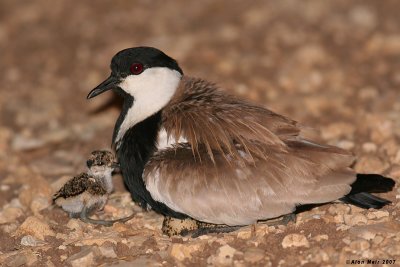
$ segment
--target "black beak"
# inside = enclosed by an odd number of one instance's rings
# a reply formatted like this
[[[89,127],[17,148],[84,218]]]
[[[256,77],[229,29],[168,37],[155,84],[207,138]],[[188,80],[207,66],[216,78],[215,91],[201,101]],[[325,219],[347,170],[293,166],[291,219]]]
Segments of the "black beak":
[[[94,162],[93,160],[87,160],[87,162],[86,163],[88,168],[91,168]]]
[[[108,78],[92,90],[90,92],[87,97],[87,99],[93,98],[94,97],[102,93],[111,89],[115,88],[119,82],[119,80],[115,77],[112,75],[111,74]]]
[[[120,167],[119,163],[115,162],[113,162],[111,166],[113,168],[119,168]]]

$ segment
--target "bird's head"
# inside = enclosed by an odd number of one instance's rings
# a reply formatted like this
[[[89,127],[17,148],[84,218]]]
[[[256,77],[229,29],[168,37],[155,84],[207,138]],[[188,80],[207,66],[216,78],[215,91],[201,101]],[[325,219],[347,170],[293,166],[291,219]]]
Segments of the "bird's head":
[[[127,100],[132,104],[130,113],[123,123],[130,125],[121,125],[121,129],[116,137],[117,141],[123,136],[125,129],[131,127],[163,109],[173,96],[177,89],[183,74],[182,70],[174,59],[168,56],[158,49],[150,47],[137,47],[125,49],[119,52],[113,57],[110,65],[111,71],[111,75],[104,81],[92,90],[87,97],[89,99],[109,90],[113,90]]]
[[[118,163],[116,163],[114,154],[112,152],[104,150],[97,150],[92,152],[86,163],[90,174],[94,176],[98,176],[109,175],[114,169],[118,167]]]

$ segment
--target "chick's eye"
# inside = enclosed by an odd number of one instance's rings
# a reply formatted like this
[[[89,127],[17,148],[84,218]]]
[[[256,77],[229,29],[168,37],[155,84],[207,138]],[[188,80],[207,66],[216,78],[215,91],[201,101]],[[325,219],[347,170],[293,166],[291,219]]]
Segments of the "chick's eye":
[[[133,63],[130,67],[130,72],[135,75],[136,75],[140,74],[143,70],[143,65],[140,63]]]

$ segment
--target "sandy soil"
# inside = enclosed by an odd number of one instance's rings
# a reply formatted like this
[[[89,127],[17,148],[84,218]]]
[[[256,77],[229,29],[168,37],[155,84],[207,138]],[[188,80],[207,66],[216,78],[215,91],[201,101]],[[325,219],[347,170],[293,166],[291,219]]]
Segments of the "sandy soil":
[[[319,130],[323,141],[352,151],[358,158],[353,168],[362,173],[380,173],[400,181],[400,31],[399,2],[394,0],[378,1],[223,1],[147,1],[24,1],[2,0],[0,4],[0,233],[0,263],[6,266],[202,266],[343,266],[347,260],[395,260],[400,264],[400,192],[397,186],[392,193],[380,194],[394,203],[381,210],[363,210],[344,204],[325,205],[301,213],[296,223],[278,227],[257,226],[255,234],[250,227],[228,234],[208,235],[197,239],[163,236],[160,230],[163,217],[151,212],[144,212],[132,203],[118,175],[115,179],[117,187],[100,218],[116,218],[136,212],[138,216],[124,224],[117,224],[110,228],[89,225],[70,218],[61,210],[50,206],[51,195],[65,180],[83,170],[85,159],[93,149],[109,148],[114,123],[119,113],[119,103],[110,93],[91,101],[86,100],[87,93],[108,75],[110,58],[120,49],[140,45],[156,46],[178,60],[187,75],[202,77],[215,82],[231,92],[259,103]]]

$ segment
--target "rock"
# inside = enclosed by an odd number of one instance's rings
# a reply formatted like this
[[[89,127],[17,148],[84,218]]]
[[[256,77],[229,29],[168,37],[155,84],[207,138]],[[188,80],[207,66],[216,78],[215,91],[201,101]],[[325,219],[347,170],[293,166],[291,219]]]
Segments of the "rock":
[[[213,255],[208,258],[207,262],[210,264],[218,266],[231,266],[233,262],[233,257],[236,252],[237,254],[237,250],[228,245],[225,245],[218,248],[216,255]]]
[[[283,248],[294,247],[300,247],[304,246],[305,247],[309,247],[309,243],[307,239],[304,235],[300,234],[289,234],[283,238],[282,245]]]
[[[84,248],[79,252],[69,257],[66,261],[68,263],[73,267],[92,266],[94,265],[95,254],[94,253],[91,249],[90,247],[85,247],[87,248]]]
[[[55,236],[55,234],[50,228],[50,227],[45,221],[33,216],[30,216],[24,221],[18,229],[17,232],[20,235],[25,234],[30,235],[41,240],[44,240],[45,236]]]
[[[375,144],[371,142],[367,142],[362,145],[362,147],[363,151],[367,153],[373,153],[377,151],[377,147],[376,144]]]
[[[10,223],[15,221],[16,219],[24,214],[24,212],[22,208],[12,207],[7,207],[0,212],[0,224]]]
[[[37,262],[38,258],[38,253],[32,250],[28,250],[26,251],[22,251],[17,254],[12,253],[12,254],[3,261],[1,261],[1,266],[11,266],[15,267],[20,266],[38,266]]]
[[[355,145],[354,142],[347,140],[342,140],[338,142],[337,143],[336,145],[341,148],[346,150],[350,150],[354,148]]]
[[[35,196],[32,200],[31,205],[30,203],[30,208],[34,215],[38,215],[40,211],[45,209],[49,207],[51,204],[48,197],[41,196],[39,195],[40,196]]]
[[[319,242],[323,240],[327,240],[329,239],[328,235],[324,234],[320,235],[318,235],[313,238],[315,241]]]
[[[248,239],[252,236],[250,235],[252,234],[251,229],[242,229],[244,230],[240,230],[237,235],[237,238],[242,239]]]
[[[179,261],[183,261],[186,258],[190,259],[191,258],[193,253],[198,251],[202,249],[204,245],[202,243],[186,244],[175,243],[171,245],[169,252],[170,256]]]
[[[260,261],[265,258],[265,253],[262,249],[256,248],[248,248],[244,253],[244,260],[247,262],[254,264]]]
[[[357,239],[359,240],[352,241],[349,245],[350,248],[354,251],[362,251],[366,250],[370,248],[370,245],[368,241],[363,239]]]
[[[47,205],[46,202],[38,198],[40,196],[47,200],[48,203],[50,203],[50,199],[53,191],[48,181],[42,176],[36,173],[30,172],[28,180],[24,181],[24,186],[20,193],[18,197],[22,205],[27,207],[31,207],[32,202],[35,198],[37,203],[32,207],[35,209],[39,209]]]
[[[41,241],[30,235],[25,235],[27,236],[23,236],[21,240],[20,244],[24,246],[35,246],[42,245],[45,243]]]
[[[387,217],[389,217],[389,212],[387,211],[380,210],[376,211],[370,212],[367,214],[367,218],[370,219],[379,219]]]
[[[45,141],[43,140],[18,134],[19,135],[16,135],[12,141],[12,142],[11,146],[14,151],[24,151],[37,149],[44,146],[45,145]]]
[[[103,244],[103,245],[99,247],[99,252],[100,250],[101,255],[107,258],[117,258],[117,253],[116,255],[113,245],[112,247],[112,243],[108,244]]]
[[[359,226],[353,227],[350,229],[350,233],[357,236],[367,240],[372,240],[374,239],[376,235],[376,231],[368,225],[369,226]]]
[[[344,214],[344,222],[345,224],[350,226],[361,225],[367,224],[367,218],[362,214],[358,214],[350,215],[346,214],[345,216]]]
[[[382,173],[388,166],[387,164],[377,157],[376,156],[368,155],[369,156],[364,156],[358,159],[356,164],[354,168],[358,173]]]

